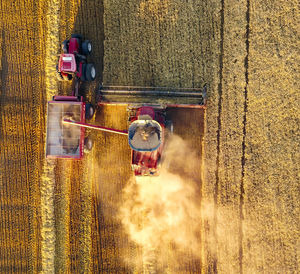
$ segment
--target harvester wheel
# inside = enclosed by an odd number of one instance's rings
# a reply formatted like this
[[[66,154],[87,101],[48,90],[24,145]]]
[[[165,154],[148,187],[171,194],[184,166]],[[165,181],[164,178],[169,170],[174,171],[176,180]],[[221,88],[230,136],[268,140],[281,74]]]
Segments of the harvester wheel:
[[[89,120],[93,118],[95,111],[95,109],[91,103],[87,103],[86,106],[85,112],[85,116],[86,120]]]
[[[95,80],[96,76],[96,70],[93,64],[87,64],[86,67],[85,73],[85,77],[87,81],[91,81]]]
[[[93,146],[93,140],[89,137],[85,137],[84,142],[84,153],[88,153],[92,150]]]
[[[89,55],[92,51],[92,45],[90,41],[89,40],[85,40],[82,44],[82,53],[85,55]]]

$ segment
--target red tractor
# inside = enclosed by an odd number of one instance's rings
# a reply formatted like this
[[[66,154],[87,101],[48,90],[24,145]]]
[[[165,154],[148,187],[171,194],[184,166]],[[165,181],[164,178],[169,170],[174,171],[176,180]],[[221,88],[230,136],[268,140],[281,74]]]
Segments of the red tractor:
[[[57,75],[58,80],[71,80],[75,78],[82,81],[91,81],[95,80],[96,76],[96,70],[93,64],[87,62],[87,56],[91,53],[92,49],[92,43],[88,40],[83,40],[82,36],[77,34],[73,34],[70,39],[66,40],[62,43],[62,48],[63,52],[60,56],[58,63],[56,67]]]

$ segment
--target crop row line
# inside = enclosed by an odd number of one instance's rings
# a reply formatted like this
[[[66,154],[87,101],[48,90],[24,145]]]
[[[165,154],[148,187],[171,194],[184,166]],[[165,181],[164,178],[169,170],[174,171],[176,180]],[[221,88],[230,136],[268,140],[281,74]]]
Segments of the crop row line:
[[[222,128],[221,118],[222,114],[222,107],[223,85],[223,67],[224,45],[224,18],[225,16],[224,11],[225,7],[224,0],[221,0],[221,7],[220,38],[220,44],[219,67],[219,73],[218,94],[219,98],[218,103],[218,107],[217,130],[217,144],[216,167],[215,176],[216,180],[214,190],[214,224],[213,233],[214,237],[215,241],[216,246],[218,242],[217,233],[217,218],[218,204],[219,186],[220,180],[219,176],[220,164],[220,136]],[[214,256],[213,261],[213,272],[217,274],[217,256]]]
[[[249,43],[250,29],[250,0],[247,0],[246,13],[246,18],[247,22],[246,27],[246,38],[245,42],[246,50],[246,54],[244,62],[245,73],[245,77],[244,100],[244,105],[243,128],[243,134],[242,147],[241,170],[240,195],[240,208],[239,206],[240,214],[239,237],[239,255],[240,273],[243,273],[243,224],[244,216],[243,212],[244,200],[244,195],[245,191],[244,186],[245,166],[246,160],[245,154],[246,146],[246,133],[247,135],[246,126],[247,122],[248,100],[248,91],[249,73],[248,69],[249,63],[249,47],[250,41]]]

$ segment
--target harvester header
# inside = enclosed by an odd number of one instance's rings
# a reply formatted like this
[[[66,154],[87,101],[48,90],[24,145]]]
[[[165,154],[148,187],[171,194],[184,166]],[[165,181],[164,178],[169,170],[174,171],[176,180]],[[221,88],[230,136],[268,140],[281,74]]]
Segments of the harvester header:
[[[205,108],[206,104],[206,84],[202,89],[196,88],[186,88],[148,87],[115,86],[105,86],[101,85],[99,89],[99,93],[98,102],[99,105],[108,104],[127,104],[134,105],[132,104],[141,105],[160,105],[164,107],[173,107],[196,108]]]

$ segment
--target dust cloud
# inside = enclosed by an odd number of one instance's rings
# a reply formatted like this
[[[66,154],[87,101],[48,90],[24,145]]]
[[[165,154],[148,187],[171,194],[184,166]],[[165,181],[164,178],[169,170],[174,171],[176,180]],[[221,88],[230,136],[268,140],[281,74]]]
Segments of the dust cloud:
[[[178,136],[173,135],[170,139],[164,151],[164,157],[160,175],[152,177],[137,177],[129,181],[123,192],[123,203],[121,207],[119,216],[123,225],[131,238],[134,242],[143,248],[143,264],[145,264],[148,272],[156,273],[153,269],[153,264],[157,264],[157,259],[162,264],[172,261],[176,261],[176,257],[181,253],[189,254],[193,257],[198,259],[201,255],[201,239],[200,235],[201,221],[201,179],[201,163],[200,158],[197,153],[192,150],[183,139]]]

